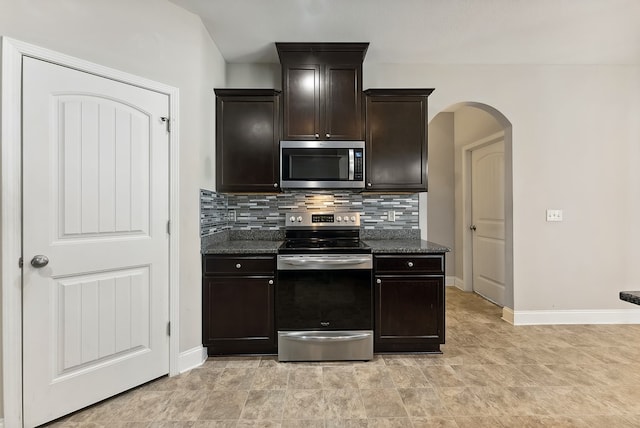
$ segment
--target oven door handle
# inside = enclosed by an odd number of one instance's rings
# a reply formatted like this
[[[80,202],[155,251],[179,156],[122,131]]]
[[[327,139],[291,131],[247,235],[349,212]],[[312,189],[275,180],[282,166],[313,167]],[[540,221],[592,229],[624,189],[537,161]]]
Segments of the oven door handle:
[[[329,266],[334,265],[348,265],[353,264],[355,265],[370,262],[371,259],[367,258],[362,258],[354,259],[356,258],[340,259],[317,258],[307,259],[300,258],[292,259],[286,259],[282,258],[279,260],[283,263],[295,266],[302,266],[310,264],[327,265]]]
[[[296,333],[292,333],[290,334],[282,334],[282,337],[289,340],[311,342],[329,342],[348,341],[363,340],[368,338],[372,335],[368,333],[349,334],[341,335],[312,335]]]

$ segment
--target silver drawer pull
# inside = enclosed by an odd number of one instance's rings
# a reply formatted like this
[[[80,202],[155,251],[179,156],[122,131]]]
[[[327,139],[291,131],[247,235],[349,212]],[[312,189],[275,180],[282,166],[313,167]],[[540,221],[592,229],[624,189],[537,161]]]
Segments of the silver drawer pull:
[[[239,269],[243,266],[239,263],[238,263],[234,266],[238,269]]]
[[[274,281],[273,280],[269,280],[268,283],[269,285],[273,285]]]
[[[287,339],[297,341],[307,341],[311,342],[322,341],[343,341],[360,340],[369,338],[371,336],[368,334],[356,334],[352,335],[346,334],[348,335],[289,335],[285,336]]]
[[[407,261],[407,265],[410,269],[411,268],[414,266],[414,263],[410,261],[408,263]]]

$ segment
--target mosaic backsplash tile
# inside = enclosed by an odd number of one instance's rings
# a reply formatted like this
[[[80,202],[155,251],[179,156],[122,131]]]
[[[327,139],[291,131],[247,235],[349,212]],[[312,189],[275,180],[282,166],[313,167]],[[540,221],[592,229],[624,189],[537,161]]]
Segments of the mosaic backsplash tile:
[[[227,217],[227,198],[225,195],[201,189],[200,192],[200,233],[201,237],[209,236],[221,231],[232,228],[230,227]]]
[[[340,191],[288,192],[275,195],[246,195],[220,194],[206,190],[201,190],[201,236],[204,237],[225,230],[284,230],[285,218],[288,212],[309,211],[337,211],[360,212],[363,229],[419,229],[419,205],[418,194],[405,194],[399,195],[355,193]],[[389,221],[388,214],[389,210],[395,212],[395,222]],[[235,213],[235,222],[230,216],[231,211]]]

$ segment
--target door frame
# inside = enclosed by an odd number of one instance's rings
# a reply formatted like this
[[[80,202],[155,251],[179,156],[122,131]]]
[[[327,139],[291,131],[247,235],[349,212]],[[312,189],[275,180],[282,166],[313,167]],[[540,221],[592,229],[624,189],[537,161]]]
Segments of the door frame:
[[[179,89],[170,86],[13,39],[2,36],[1,108],[0,187],[0,236],[2,240],[0,252],[2,307],[2,359],[4,419],[4,426],[22,426],[23,419],[22,350],[22,268],[18,265],[22,254],[22,168],[21,164],[22,130],[22,58],[28,56],[167,95],[169,99],[169,113],[171,129],[169,136],[169,219],[171,227],[169,238],[169,320],[171,324],[171,333],[169,343],[169,376],[179,374],[178,360],[179,352],[179,198],[179,185]]]
[[[463,208],[462,212],[463,276],[462,290],[473,292],[473,235],[469,227],[472,222],[472,175],[471,171],[472,165],[471,158],[473,150],[504,140],[505,178],[504,186],[505,220],[505,299],[502,318],[506,321],[513,323],[513,306],[514,298],[513,275],[513,214],[511,147],[511,127],[505,129],[462,147],[462,194]]]

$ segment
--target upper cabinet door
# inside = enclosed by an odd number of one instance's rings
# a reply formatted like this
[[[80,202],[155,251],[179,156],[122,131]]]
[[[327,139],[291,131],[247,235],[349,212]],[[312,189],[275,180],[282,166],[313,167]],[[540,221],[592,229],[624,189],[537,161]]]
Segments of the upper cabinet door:
[[[362,77],[362,63],[369,43],[276,43],[282,66],[283,96],[283,140],[363,140]]]
[[[284,98],[283,102],[285,106],[283,125],[285,140],[307,140],[319,138],[320,130],[320,107],[321,93],[320,80],[321,66],[316,64],[292,64],[283,69],[283,80]]]
[[[217,191],[222,192],[270,192],[279,191],[279,155],[278,151],[280,134],[279,91],[269,90],[254,90],[216,89],[216,169]]]
[[[335,64],[327,64],[324,69],[324,134],[321,138],[339,140],[362,140],[362,119],[363,114],[362,103],[362,67],[358,64],[349,64],[345,65]]]
[[[377,191],[403,191],[422,192],[427,191],[427,97],[434,89],[371,89],[366,91],[366,190]]]

